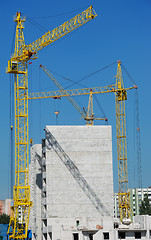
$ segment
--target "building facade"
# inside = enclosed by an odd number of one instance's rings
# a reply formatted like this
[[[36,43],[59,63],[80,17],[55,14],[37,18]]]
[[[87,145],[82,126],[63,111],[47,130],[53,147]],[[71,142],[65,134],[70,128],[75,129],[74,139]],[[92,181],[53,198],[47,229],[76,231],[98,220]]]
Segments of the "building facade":
[[[31,149],[31,162],[30,171],[31,193],[32,200],[34,205],[31,212],[30,224],[33,234],[33,239],[74,240],[92,239],[96,240],[107,239],[114,239],[114,227],[113,216],[114,212],[113,195],[113,180],[112,157],[112,143],[111,126],[47,126],[45,129],[45,138],[42,142],[42,145],[34,145]]]
[[[31,210],[30,221],[29,226],[32,231],[32,240],[102,240],[106,239],[111,240],[116,240],[125,239],[129,240],[142,239],[147,240],[151,239],[151,216],[134,216],[132,224],[127,225],[121,223],[118,218],[114,218],[114,201],[117,207],[117,195],[113,199],[113,182],[112,159],[112,139],[110,126],[47,126],[45,129],[45,139],[42,140],[42,144],[37,144],[31,147],[30,181],[31,189],[31,199],[33,202],[33,206]],[[133,205],[136,205],[133,198]],[[117,215],[118,217],[118,210],[116,206]],[[132,195],[136,191],[131,191]],[[138,190],[138,197],[140,192]]]

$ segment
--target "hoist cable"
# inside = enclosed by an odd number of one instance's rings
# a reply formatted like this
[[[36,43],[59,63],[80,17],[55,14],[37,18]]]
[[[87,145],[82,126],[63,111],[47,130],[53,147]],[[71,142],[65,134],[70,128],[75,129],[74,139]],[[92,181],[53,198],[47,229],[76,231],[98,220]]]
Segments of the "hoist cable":
[[[41,19],[52,18],[61,16],[65,15],[78,11],[88,8],[88,7],[89,6],[77,9],[71,11],[58,14],[54,15],[47,16],[41,17],[36,17],[33,19]]]
[[[41,139],[41,135],[42,123],[42,114],[43,116],[42,111],[42,99],[38,99],[40,100],[39,103],[39,112],[38,110],[39,114],[39,139]],[[41,73],[39,69],[39,91],[41,91]]]
[[[87,75],[81,79],[75,82],[75,81],[62,75],[61,74],[56,72],[52,70],[50,71],[53,73],[66,80],[73,83],[72,85],[68,86],[65,88],[63,89],[67,89],[67,88],[76,84],[79,84],[77,85],[81,86],[85,88],[89,88],[87,86],[80,83],[79,82],[88,78],[101,71],[115,64],[117,62],[114,62],[100,69],[98,69],[98,70]]]
[[[136,131],[137,135],[137,151],[138,167],[138,180],[139,188],[142,188],[142,175],[141,160],[141,147],[140,136],[140,132],[139,117],[139,112],[138,97],[138,89],[136,89],[136,117],[137,127]]]
[[[30,110],[29,119],[30,123],[29,126],[30,130],[29,128],[30,138],[31,140],[33,133],[33,110],[34,112],[33,108],[34,110],[33,105],[33,101],[29,101],[31,112]],[[32,62],[28,62],[30,66],[29,68],[28,66],[29,71],[28,69],[29,73],[28,75],[29,81],[29,90],[31,93],[33,89],[33,85],[32,76],[33,76],[32,69]]]
[[[16,26],[14,26],[14,30],[12,44],[11,50],[11,54],[12,56],[14,46],[15,38]]]
[[[52,72],[59,76],[68,81],[73,82],[73,84],[71,85],[70,86],[76,85],[74,84],[82,85],[80,84],[79,83],[80,81],[85,80],[85,79],[90,77],[91,76],[92,76],[97,73],[104,70],[109,67],[115,64],[117,62],[114,62],[110,64],[94,72],[89,74],[81,79],[81,80],[74,82],[74,81],[70,79],[65,77],[62,75],[51,70],[51,72]],[[104,113],[103,109],[100,104],[96,96],[94,96],[97,104],[99,108],[103,114],[104,118],[107,119],[106,116],[105,111]],[[83,85],[81,86],[87,88],[86,86]],[[65,89],[69,87],[68,85],[68,87],[64,88]]]
[[[36,27],[41,31],[45,33],[49,31],[52,31],[44,27],[35,21],[34,21],[33,18],[31,18],[27,16],[26,15],[26,19],[32,24]],[[69,14],[75,12],[79,10],[82,10],[84,8],[79,8],[81,9],[78,9],[68,12],[56,15],[49,16],[45,17],[39,17],[35,18],[34,19],[38,19],[47,18],[56,17]],[[42,30],[43,29],[45,30]]]
[[[12,110],[11,105],[12,107],[11,98],[11,75],[9,75],[9,154],[8,159],[9,157],[8,166],[8,191],[10,198],[11,199],[12,199],[11,184],[11,173],[12,159],[11,154],[12,156],[12,147],[11,149],[12,144],[11,139],[12,141],[11,136],[11,115],[12,113],[11,108]]]
[[[131,81],[136,87],[136,83],[135,82],[127,70],[123,64],[121,64],[122,67]]]
[[[86,22],[85,24],[80,26],[80,28],[78,28],[64,36],[63,38],[57,39],[60,41],[55,41],[41,49],[41,51],[44,50],[46,50],[48,47],[53,46],[58,43],[69,37],[75,32],[79,31],[82,27],[86,27],[84,26],[90,22]],[[27,16],[27,20],[29,20],[34,26],[35,24],[35,28],[36,27],[44,33],[51,31],[52,30],[49,30],[44,27],[43,27],[39,24],[32,20],[28,17]],[[47,31],[42,30],[41,28],[45,29]]]
[[[30,18],[26,16],[26,19],[32,24],[36,27],[41,31],[44,33],[46,33],[46,30],[48,33],[49,30],[37,23]]]
[[[10,110],[9,108],[10,114],[9,112],[10,117],[9,115],[10,121],[9,125],[10,131],[10,197],[12,200],[13,196],[13,165],[14,167],[13,160],[13,117],[12,119],[13,113],[13,103],[12,105],[13,99],[13,83],[12,79],[13,81],[12,75],[10,75],[9,83],[10,91],[9,95],[11,96],[9,96],[10,100]]]
[[[102,71],[115,64],[117,62],[113,62],[113,63],[106,66],[97,70],[96,71],[89,74],[85,76],[79,80],[75,82],[73,83],[75,84],[72,84],[66,87],[66,89],[84,80],[91,77],[92,76]]]
[[[137,177],[136,178],[137,174],[137,169],[138,171],[137,166],[137,160],[136,153],[137,155],[136,145],[137,141],[136,140],[136,128],[137,130],[136,123],[136,95],[134,95],[134,105],[133,103],[134,111],[133,109],[134,115],[134,124],[133,128],[134,134],[133,132],[134,137],[134,141],[133,139],[134,145],[133,143],[134,147],[133,146],[134,150],[134,159],[133,166],[134,172],[133,176],[134,178],[133,183],[134,181],[134,187],[136,188],[138,186],[137,181],[139,179],[136,179]]]
[[[142,188],[142,174],[141,159],[141,148],[140,133],[139,115],[139,111],[138,98],[138,91],[137,87],[136,88],[136,122],[137,126],[136,127],[137,147],[137,166],[138,176],[138,180],[137,178],[139,188]],[[133,84],[134,86],[137,86],[134,80],[133,79],[127,70],[123,65],[124,64],[120,64],[122,65],[122,67]]]
[[[10,162],[9,166],[10,170],[10,188],[10,198],[13,199],[13,193],[14,177],[14,163],[13,159],[14,155],[14,143],[13,132],[14,118],[13,120],[14,112],[14,107],[13,103],[14,99],[13,84],[13,76],[14,75],[10,74],[9,81],[9,101],[10,99],[9,108],[9,126],[10,138],[9,136],[10,142],[10,148],[9,146],[10,151],[9,158],[10,158]],[[11,56],[13,53],[13,48],[15,40],[16,24],[14,27],[14,31],[13,35],[11,51]]]
[[[94,93],[94,97],[97,104],[100,110],[103,114],[103,117],[106,121],[107,118],[105,113],[101,105],[98,100],[96,95]],[[108,121],[107,120],[107,122],[108,122]]]
[[[73,83],[74,86],[75,82],[75,81],[60,74],[54,71],[50,70],[50,71],[63,79],[67,80],[68,81]],[[82,87],[87,88],[85,85],[79,83],[78,85]]]

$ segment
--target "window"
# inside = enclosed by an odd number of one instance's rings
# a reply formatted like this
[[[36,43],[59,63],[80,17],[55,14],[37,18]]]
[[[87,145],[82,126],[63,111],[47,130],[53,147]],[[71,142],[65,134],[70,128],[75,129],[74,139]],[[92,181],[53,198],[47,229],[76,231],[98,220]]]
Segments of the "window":
[[[114,229],[117,229],[119,225],[118,223],[114,223]]]
[[[46,157],[45,142],[45,139],[42,139],[42,156],[45,157]]]
[[[119,239],[125,239],[125,232],[119,232]]]
[[[93,240],[93,234],[89,234],[89,240]]]
[[[45,172],[46,172],[46,166],[44,164],[42,167],[42,171]]]
[[[47,233],[44,233],[43,235],[45,240],[47,240]]]
[[[73,233],[73,240],[79,240],[79,234],[77,233]]]
[[[103,235],[104,235],[104,239],[109,239],[109,232],[104,232]]]
[[[76,225],[78,228],[79,224],[79,220],[76,221]]]
[[[141,232],[135,232],[135,239],[141,239]]]
[[[52,233],[48,233],[50,239],[52,240]]]
[[[47,219],[45,219],[44,221],[43,219],[44,226],[47,227]]]
[[[13,62],[12,60],[12,70],[15,70],[13,71],[17,70],[17,62]]]

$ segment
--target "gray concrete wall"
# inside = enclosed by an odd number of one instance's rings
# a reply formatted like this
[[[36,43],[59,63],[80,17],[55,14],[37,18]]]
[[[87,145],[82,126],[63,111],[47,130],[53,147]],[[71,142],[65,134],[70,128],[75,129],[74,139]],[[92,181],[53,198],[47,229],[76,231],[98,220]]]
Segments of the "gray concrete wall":
[[[79,240],[85,240],[89,239],[89,234],[93,234],[93,240],[104,239],[103,232],[110,232],[110,239],[114,239],[113,220],[113,180],[112,157],[112,139],[111,126],[46,126],[45,131],[45,145],[42,150],[41,145],[34,145],[31,150],[31,163],[33,171],[32,196],[34,205],[32,214],[34,235],[35,239],[41,239],[41,226],[42,228],[43,235],[42,239],[64,240],[69,239],[73,239],[73,233],[79,233]],[[42,189],[39,188],[36,181],[37,175],[41,173],[42,175]],[[42,157],[41,161],[43,166],[41,169],[37,156]],[[41,199],[42,194],[47,194]],[[102,226],[103,226],[103,229],[97,229]]]
[[[47,126],[45,129],[45,141],[41,144],[34,145],[31,149],[30,180],[31,190],[31,199],[33,202],[30,219],[30,227],[33,233],[33,239],[38,240],[74,240],[74,234],[79,234],[79,240],[90,240],[91,233],[93,236],[93,240],[103,240],[106,233],[109,233],[109,239],[115,240],[119,239],[118,234],[121,231],[126,233],[125,239],[135,239],[135,231],[141,231],[141,239],[150,239],[151,217],[147,216],[138,216],[134,217],[134,222],[129,225],[120,224],[118,228],[114,230],[113,223],[113,184],[112,161],[112,135],[110,126]]]
[[[113,182],[112,159],[112,141],[111,126],[48,126],[45,128],[46,134],[46,174],[47,212],[48,226],[52,226],[52,233],[54,237],[53,239],[60,239],[60,231],[66,235],[69,234],[68,239],[72,237],[72,231],[84,231],[96,230],[96,225],[101,225],[104,223],[105,231],[113,230],[113,223],[112,219],[113,213]],[[105,219],[108,218],[108,223],[105,225]],[[76,225],[77,219],[79,223],[78,229]]]
[[[108,215],[108,213],[113,217],[113,182],[112,159],[112,143],[111,126],[48,126],[46,128],[46,143],[47,147],[46,154],[46,162],[47,186],[48,197],[50,200],[48,206],[48,215],[51,216],[65,217],[66,216],[70,217],[78,215],[80,216],[89,216],[94,217],[102,215]],[[78,169],[80,175],[76,177],[82,177],[84,181],[86,181],[88,187],[91,188],[89,192],[90,198],[95,193],[94,201],[100,200],[100,204],[102,204],[102,209],[97,210],[87,194],[88,191],[81,187],[76,179],[66,165],[66,161],[69,158],[75,165]],[[58,156],[54,150],[56,146],[54,142],[52,148],[49,143],[56,140],[58,143],[59,147],[61,147],[63,152]],[[55,140],[51,140],[51,135],[52,134]],[[67,210],[63,207],[68,206]],[[65,153],[67,157],[63,157]]]
[[[32,235],[33,235],[32,239],[41,239],[42,235],[42,227],[41,208],[41,204],[42,178],[41,166],[42,162],[42,148],[41,144],[37,144],[31,147],[31,157],[30,172],[29,172],[31,192],[31,201],[33,202],[33,206],[31,208],[30,218],[29,227],[32,231]]]

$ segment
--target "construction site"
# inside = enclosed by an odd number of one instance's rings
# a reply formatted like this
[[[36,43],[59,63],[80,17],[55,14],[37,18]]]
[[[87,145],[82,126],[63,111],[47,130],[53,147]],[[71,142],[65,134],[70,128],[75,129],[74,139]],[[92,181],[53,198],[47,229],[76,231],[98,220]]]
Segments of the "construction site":
[[[120,59],[116,59],[116,67],[117,71],[114,76],[115,83],[101,87],[94,87],[92,82],[92,86],[88,88],[83,87],[76,89],[68,89],[63,87],[46,66],[40,64],[40,68],[59,90],[53,91],[29,92],[28,73],[29,64],[38,58],[38,52],[82,26],[91,21],[95,24],[95,17],[97,20],[97,8],[96,12],[91,5],[88,8],[52,30],[47,32],[35,41],[27,45],[24,39],[24,25],[26,18],[21,12],[17,12],[14,19],[15,25],[15,40],[14,51],[9,60],[6,72],[12,76],[14,87],[13,106],[14,104],[14,126],[11,124],[11,131],[14,131],[14,141],[13,134],[11,136],[14,148],[15,164],[14,185],[12,190],[13,194],[13,199],[11,205],[11,209],[10,220],[7,233],[8,239],[35,240],[100,240],[107,239],[114,240],[127,239],[131,240],[136,239],[151,239],[151,216],[147,215],[139,215],[139,209],[134,213],[130,203],[130,195],[128,175],[128,167],[126,115],[126,111],[125,104],[129,90],[133,91],[137,91],[137,86],[134,81],[131,85],[125,87],[122,71],[122,63]],[[72,124],[60,125],[58,121],[59,113],[59,109],[55,110],[56,123],[53,125],[46,124],[39,130],[44,132],[44,136],[40,142],[35,142],[30,133],[30,112],[29,101],[40,99],[52,99],[57,100],[65,97],[68,101],[78,113],[80,118],[84,120],[84,125],[74,125]],[[116,124],[115,128],[116,136],[113,136],[113,126],[107,123],[108,119],[105,117],[96,117],[94,112],[93,101],[94,96],[103,93],[113,94],[115,101],[115,108],[114,112]],[[116,139],[118,187],[117,202],[117,209],[119,216],[115,217],[113,162],[113,139]],[[139,178],[138,188],[142,189],[139,113],[137,113],[138,174]],[[88,96],[88,101],[87,108],[81,107],[75,100],[74,96]],[[100,124],[94,125],[98,119]],[[32,234],[29,238],[29,230]]]

